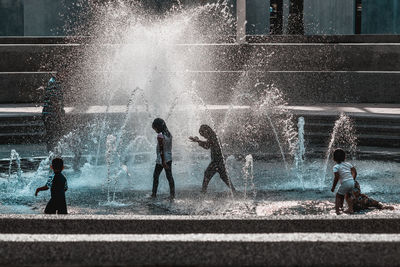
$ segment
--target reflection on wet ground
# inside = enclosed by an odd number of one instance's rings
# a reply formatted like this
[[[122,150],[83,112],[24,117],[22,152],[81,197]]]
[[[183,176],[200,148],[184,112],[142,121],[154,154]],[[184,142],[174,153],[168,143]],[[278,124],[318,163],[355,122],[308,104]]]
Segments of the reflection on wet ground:
[[[196,190],[189,190],[179,193],[174,201],[170,201],[167,194],[162,194],[154,200],[150,198],[148,192],[128,190],[117,193],[115,201],[106,202],[107,194],[97,189],[86,189],[67,193],[67,199],[69,214],[126,214],[149,215],[225,215],[242,217],[253,216],[298,215],[321,215],[334,214],[334,195],[327,192],[313,191],[300,192],[296,191],[262,191],[257,193],[256,199],[244,198],[240,191],[233,198],[229,192],[212,192],[204,195]],[[3,199],[0,205],[0,213],[35,214],[42,213],[49,198],[49,194],[44,193],[38,197],[28,196],[5,200]],[[400,204],[389,202],[388,204],[396,206],[394,211],[372,209],[360,213],[381,214],[387,214],[400,213]],[[380,200],[384,198],[379,193],[370,197]]]

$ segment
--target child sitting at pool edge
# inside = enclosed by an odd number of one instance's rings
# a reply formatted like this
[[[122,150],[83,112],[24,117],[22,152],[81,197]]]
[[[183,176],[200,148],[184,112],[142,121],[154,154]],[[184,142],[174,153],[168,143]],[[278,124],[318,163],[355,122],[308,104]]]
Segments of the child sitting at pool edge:
[[[331,190],[333,193],[338,182],[340,182],[340,186],[337,192],[335,202],[335,208],[336,214],[340,214],[340,210],[343,206],[343,203],[345,198],[348,205],[348,211],[346,212],[353,213],[353,202],[349,198],[348,193],[351,193],[355,185],[355,180],[357,176],[357,172],[353,165],[349,162],[345,162],[346,155],[344,150],[339,148],[334,151],[333,159],[337,164],[333,166],[334,177],[334,181]]]
[[[60,158],[56,158],[52,160],[51,168],[54,172],[54,176],[50,176],[45,186],[36,189],[35,196],[37,196],[40,191],[44,191],[50,188],[51,190],[51,197],[45,209],[44,213],[49,214],[67,214],[67,209],[65,197],[65,193],[68,189],[67,181],[64,175],[61,173],[64,168],[63,160]]]

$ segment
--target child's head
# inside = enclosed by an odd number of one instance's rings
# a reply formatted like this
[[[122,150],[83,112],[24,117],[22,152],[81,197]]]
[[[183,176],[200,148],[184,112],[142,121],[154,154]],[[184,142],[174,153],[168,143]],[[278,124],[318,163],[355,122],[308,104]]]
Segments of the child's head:
[[[204,124],[200,126],[199,130],[199,134],[205,138],[208,139],[211,137],[214,132],[211,127],[205,124]]]
[[[64,168],[63,160],[60,158],[54,158],[52,161],[51,167],[55,173],[57,173],[61,172]]]
[[[152,124],[152,128],[158,133],[162,133],[168,136],[172,136],[171,135],[168,129],[164,120],[160,118],[156,118],[153,122]]]
[[[346,157],[345,151],[342,149],[339,148],[335,150],[333,154],[333,160],[338,163],[344,162]]]

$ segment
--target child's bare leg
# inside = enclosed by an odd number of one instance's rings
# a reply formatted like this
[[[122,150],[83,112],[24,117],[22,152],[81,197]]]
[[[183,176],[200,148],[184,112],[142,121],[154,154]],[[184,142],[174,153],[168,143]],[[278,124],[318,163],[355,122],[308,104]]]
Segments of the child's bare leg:
[[[344,197],[343,195],[337,194],[336,193],[335,208],[336,214],[340,214],[340,208],[343,207]]]
[[[204,177],[202,187],[202,193],[206,193],[208,185],[211,179],[216,173],[217,172],[215,164],[214,165],[212,161],[207,168],[204,173]]]
[[[395,208],[392,206],[386,206],[379,202],[371,198],[369,198],[368,201],[368,206],[371,207],[375,207],[379,209],[385,209],[392,210]]]
[[[371,198],[368,198],[368,199],[367,203],[368,207],[374,207],[378,209],[383,209],[383,205],[377,201]]]
[[[353,212],[354,214],[353,205],[353,201],[351,197],[347,194],[346,193],[345,197],[348,207],[348,209],[344,212],[352,214]]]

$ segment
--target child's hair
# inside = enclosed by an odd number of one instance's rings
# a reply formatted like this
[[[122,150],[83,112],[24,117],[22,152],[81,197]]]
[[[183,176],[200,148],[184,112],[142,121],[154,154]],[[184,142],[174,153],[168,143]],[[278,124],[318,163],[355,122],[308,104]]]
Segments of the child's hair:
[[[333,158],[335,162],[340,163],[345,161],[345,159],[346,155],[344,150],[339,148],[335,150],[333,154]]]
[[[160,132],[161,132],[168,137],[171,137],[171,134],[168,129],[164,120],[160,118],[157,118],[153,121],[152,126],[152,127],[156,129]]]
[[[52,161],[52,167],[54,171],[62,171],[63,167],[64,167],[63,160],[60,158],[54,158]]]
[[[208,139],[211,138],[216,138],[216,134],[215,133],[209,125],[204,124],[202,125],[201,125],[199,129],[199,133],[204,137]]]

